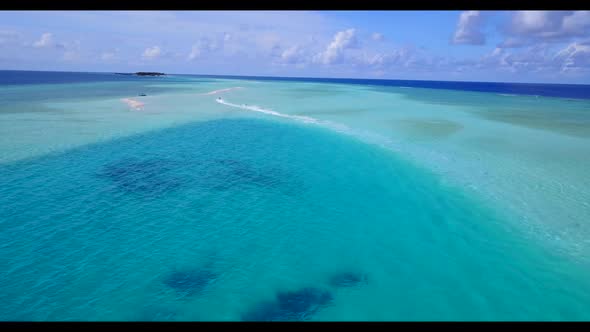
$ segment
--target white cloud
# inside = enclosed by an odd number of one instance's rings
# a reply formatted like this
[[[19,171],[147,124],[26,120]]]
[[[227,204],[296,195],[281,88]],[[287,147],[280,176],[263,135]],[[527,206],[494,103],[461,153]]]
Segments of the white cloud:
[[[305,63],[305,57],[303,49],[297,45],[288,48],[283,51],[280,56],[281,62],[285,63],[294,64],[301,64]]]
[[[590,33],[590,11],[518,11],[513,14],[509,34],[525,38],[532,38],[548,40],[565,39],[573,37],[588,36]]]
[[[78,59],[78,53],[74,51],[66,51],[63,55],[63,59],[67,61],[72,61]]]
[[[188,60],[193,60],[197,58],[201,55],[201,51],[199,47],[197,45],[193,45],[195,46],[192,46],[191,52],[189,53]]]
[[[152,46],[154,47],[150,47],[146,48],[142,55],[144,58],[153,59],[154,59],[160,56],[161,54],[161,50],[159,46]]]
[[[59,59],[68,52],[66,40],[62,45],[59,35],[75,36],[83,34],[88,46],[95,44],[99,51],[88,49],[87,59],[102,63],[111,57],[107,51],[109,45],[121,45],[125,52],[116,53],[119,60],[134,64],[134,59],[125,56],[135,49],[143,60],[151,59],[164,60],[169,54],[167,65],[179,71],[186,70],[193,72],[207,70],[211,66],[238,73],[266,73],[272,68],[268,65],[278,62],[284,50],[292,45],[298,45],[309,54],[314,54],[320,51],[321,45],[325,48],[333,34],[334,23],[322,13],[310,11],[167,11],[121,11],[119,12],[56,12],[49,16],[47,24],[53,26],[60,26],[51,22],[61,22],[66,26],[84,26],[81,30],[72,29],[41,31],[25,46],[33,48],[33,42],[42,45],[52,45],[46,49],[62,49],[52,55],[52,61]],[[184,52],[179,59],[186,60],[201,59],[190,68],[182,68],[182,64],[170,60],[178,57],[167,50],[179,50],[184,47]],[[50,41],[40,41],[41,32],[51,32]],[[10,53],[9,58],[22,57],[16,47]],[[309,49],[308,39],[314,35],[317,39],[314,46]],[[48,58],[49,54],[40,53],[35,56]],[[240,31],[240,26],[248,27],[245,31]],[[26,18],[29,14],[19,14],[20,17]],[[161,45],[158,41],[166,41],[166,45]],[[159,55],[154,45],[160,48]],[[200,37],[210,39],[200,41]]]
[[[43,33],[39,40],[34,42],[33,45],[33,47],[40,48],[48,47],[53,45],[53,37],[52,33]]]
[[[66,61],[72,61],[76,60],[80,58],[80,48],[81,42],[78,40],[74,40],[76,41],[65,43],[60,43],[56,44],[56,47],[60,48],[64,50],[65,50],[62,59]]]
[[[333,39],[324,51],[317,54],[314,58],[314,62],[316,62],[327,65],[336,63],[341,60],[343,52],[347,49],[351,48],[356,46],[356,30],[351,28],[337,33],[336,34]]]
[[[380,33],[376,32],[371,35],[371,38],[376,41],[383,41],[384,39],[384,35]]]
[[[360,56],[356,57],[355,62],[363,72],[370,71],[374,74],[380,73],[379,75],[386,73],[398,73],[402,71],[416,73],[428,73],[449,66],[449,59],[445,58],[432,56],[423,50],[415,47],[407,46],[383,52],[371,53],[367,52],[363,52]]]
[[[485,37],[481,30],[483,21],[480,11],[463,11],[460,15],[455,32],[452,39],[452,44],[463,44],[480,45],[485,44]]]
[[[262,51],[267,52],[271,50],[275,47],[279,45],[281,41],[280,35],[275,32],[265,32],[257,35],[254,40],[257,49]]]
[[[589,9],[584,11],[576,11],[571,15],[564,17],[562,24],[563,30],[575,33],[583,34],[588,31],[588,29],[590,26],[590,13]]]
[[[162,12],[56,12],[49,16],[45,26],[56,26],[47,32],[28,39],[16,36],[14,32],[0,30],[0,46],[6,59],[28,62],[70,60],[78,59],[103,65],[120,61],[131,66],[137,65],[137,59],[133,60],[132,52],[145,59],[156,59],[162,63],[162,70],[181,72],[201,72],[247,74],[305,74],[331,76],[349,74],[361,76],[370,74],[412,78],[427,72],[438,72],[441,77],[463,70],[466,79],[474,69],[486,70],[493,78],[495,73],[532,72],[545,69],[548,77],[552,74],[558,79],[590,67],[586,40],[590,40],[590,11],[573,11],[545,12],[531,11],[499,13],[492,15],[505,16],[507,25],[499,28],[502,43],[485,55],[474,55],[462,60],[437,57],[432,52],[407,45],[403,47],[392,43],[379,27],[365,32],[362,26],[350,26],[358,29],[342,29],[341,22],[320,12],[254,12],[234,11],[212,12]],[[451,42],[458,44],[486,43],[486,31],[488,12],[466,11],[458,15],[450,27]],[[84,37],[86,49],[78,49],[67,39],[59,36]],[[84,24],[85,30],[58,29],[57,21],[74,26]],[[544,42],[552,44],[549,49],[538,46]],[[121,45],[121,50],[111,49],[109,45]],[[195,60],[191,66],[186,66],[186,60]],[[31,52],[33,47],[39,48],[38,52]],[[23,26],[23,32],[31,27]],[[27,17],[22,12],[18,17]],[[175,51],[183,49],[180,55]],[[433,31],[433,38],[438,31]]]
[[[387,53],[379,53],[371,55],[363,55],[359,62],[363,62],[368,65],[377,68],[381,68],[391,66],[397,63],[405,54],[405,50],[394,50]]]
[[[0,30],[0,45],[16,41],[20,36],[16,31],[8,30]]]
[[[114,51],[106,51],[108,52],[103,52],[101,55],[101,59],[104,61],[109,61],[115,59],[116,55],[116,52]]]
[[[570,44],[566,47],[558,52],[554,58],[561,63],[561,72],[573,71],[583,69],[588,70],[590,67],[590,42],[584,43],[580,43],[576,42]]]
[[[214,52],[223,48],[224,44],[227,34],[225,34],[220,38],[216,38],[202,37],[193,45],[189,54],[187,58],[190,61],[195,59],[207,53]]]
[[[519,32],[524,33],[541,31],[545,28],[548,28],[551,24],[555,28],[556,19],[564,14],[561,12],[556,12],[552,13],[545,11],[519,11],[514,14],[513,21],[514,29]]]
[[[507,37],[504,41],[499,44],[498,47],[503,48],[512,48],[525,46],[527,45],[527,41],[523,39],[519,38],[511,37]]]
[[[566,74],[579,74],[588,73],[590,66],[590,43],[572,43],[561,50],[557,51],[551,47],[549,43],[542,43],[519,49],[508,49],[497,47],[491,52],[485,55],[478,60],[464,61],[461,66],[470,72],[476,69],[493,70],[499,73],[502,72],[510,73],[511,75],[518,74],[543,73],[547,75],[553,75],[561,73]],[[457,60],[454,65],[458,66]]]

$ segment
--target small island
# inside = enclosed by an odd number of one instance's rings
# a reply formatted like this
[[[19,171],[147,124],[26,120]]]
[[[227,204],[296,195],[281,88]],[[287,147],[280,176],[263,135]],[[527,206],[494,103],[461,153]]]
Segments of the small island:
[[[167,75],[165,73],[155,72],[137,72],[135,73],[114,73],[117,75],[127,75],[144,76],[163,76]]]
[[[156,72],[136,72],[135,75],[140,76],[163,76],[167,74]]]

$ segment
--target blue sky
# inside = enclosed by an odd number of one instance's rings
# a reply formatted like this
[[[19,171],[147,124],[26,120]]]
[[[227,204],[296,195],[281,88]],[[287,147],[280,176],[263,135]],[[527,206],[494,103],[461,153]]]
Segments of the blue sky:
[[[44,11],[0,11],[0,69],[87,71],[125,72],[140,71],[160,71],[168,73],[277,76],[373,78],[484,81],[575,83],[590,83],[590,11],[275,11]]]

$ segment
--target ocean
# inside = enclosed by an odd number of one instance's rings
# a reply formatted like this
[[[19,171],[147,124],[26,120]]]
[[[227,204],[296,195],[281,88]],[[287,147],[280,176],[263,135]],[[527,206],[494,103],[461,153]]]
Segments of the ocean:
[[[0,302],[0,321],[407,321],[590,320],[590,85],[564,85],[173,75],[162,77],[139,77],[114,74],[0,71]]]

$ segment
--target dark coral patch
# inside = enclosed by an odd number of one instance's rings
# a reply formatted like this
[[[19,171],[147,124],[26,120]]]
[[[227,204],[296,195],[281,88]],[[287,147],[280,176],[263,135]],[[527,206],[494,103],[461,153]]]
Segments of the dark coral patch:
[[[233,159],[216,159],[194,160],[192,156],[187,155],[175,161],[155,158],[140,160],[135,159],[123,160],[104,166],[98,174],[99,177],[107,179],[116,185],[117,189],[130,193],[141,194],[145,196],[158,196],[186,186],[195,185],[200,186],[208,190],[216,190],[223,191],[236,188],[245,189],[249,187],[269,188],[273,190],[277,190],[290,195],[302,191],[302,183],[297,183],[293,177],[280,168],[258,165],[247,160]]]
[[[299,181],[291,174],[280,168],[266,165],[264,166],[255,165],[249,162],[235,159],[215,159],[211,165],[212,179],[216,179],[214,184],[210,187],[216,190],[227,190],[236,186],[243,187],[253,186],[260,188],[267,188],[279,191],[287,195],[295,195],[303,190],[303,183]]]
[[[230,159],[217,159],[209,163],[208,178],[214,181],[210,187],[219,190],[226,190],[233,187],[238,186],[274,187],[280,185],[284,180],[277,174],[272,174],[272,171],[262,168],[256,167],[245,161]]]
[[[279,308],[275,302],[263,302],[258,304],[248,312],[242,315],[242,321],[280,321],[289,320],[284,317]]]
[[[277,295],[278,304],[281,310],[299,317],[309,313],[313,313],[322,307],[329,304],[333,299],[332,295],[330,292],[321,289],[308,287],[296,291],[280,292]]]
[[[333,300],[333,296],[329,291],[312,287],[308,287],[293,291],[288,291],[278,292],[274,302],[263,302],[241,317],[246,321],[294,321],[307,320],[322,308],[330,304]]]
[[[102,170],[98,175],[111,181],[120,189],[127,192],[151,195],[168,192],[179,188],[183,183],[180,179],[170,174],[174,169],[175,164],[167,160],[153,159],[148,160],[127,160],[107,165]]]
[[[202,269],[200,270],[190,270],[176,271],[170,274],[164,281],[165,284],[181,295],[186,296],[190,296],[201,293],[205,290],[205,288],[215,281],[219,275],[207,269]]]
[[[363,273],[353,272],[344,272],[335,274],[331,277],[329,282],[331,286],[336,287],[352,287],[364,284],[367,284],[368,280],[367,275]]]

